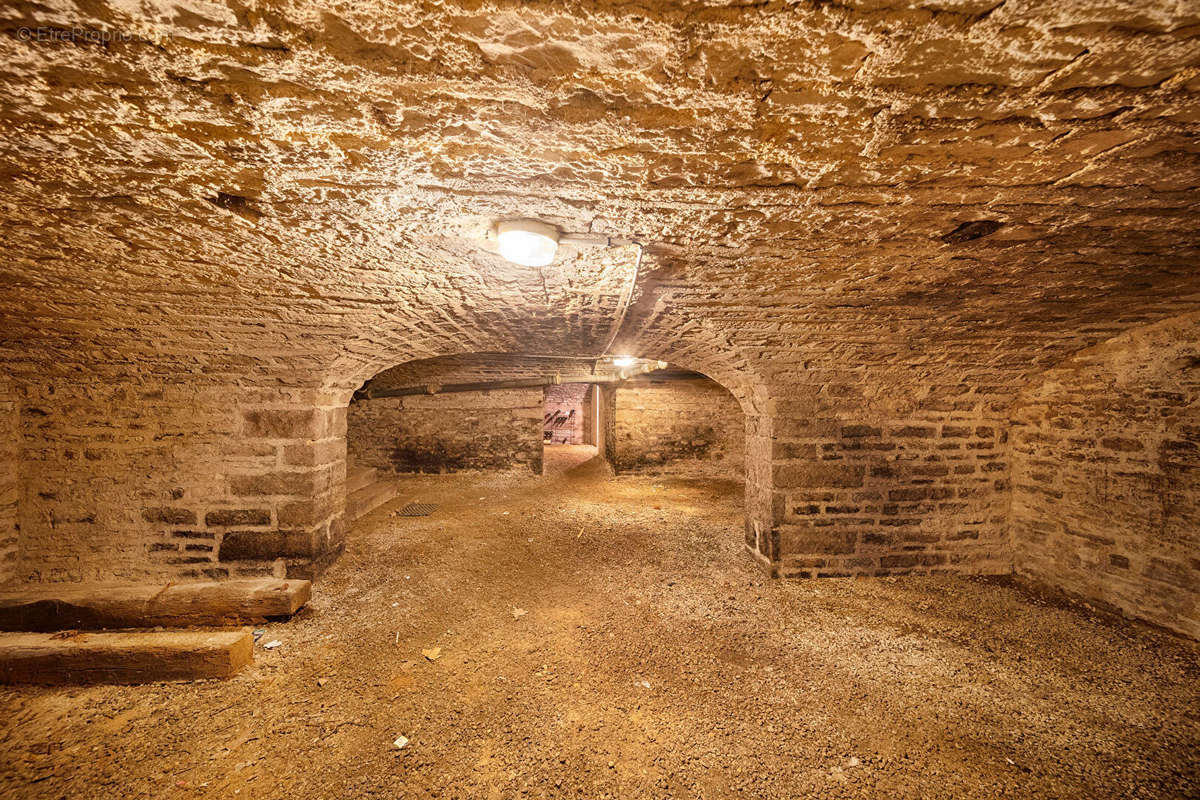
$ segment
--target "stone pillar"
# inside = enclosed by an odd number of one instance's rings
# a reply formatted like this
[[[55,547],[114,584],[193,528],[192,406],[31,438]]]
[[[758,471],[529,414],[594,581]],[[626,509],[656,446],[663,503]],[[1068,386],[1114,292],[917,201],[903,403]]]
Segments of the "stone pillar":
[[[10,383],[0,377],[0,584],[13,580],[17,574],[18,542],[18,519],[19,479],[20,472],[19,419],[17,399]]]
[[[598,453],[610,464],[615,465],[617,453],[616,428],[616,395],[617,389],[615,385],[597,384],[595,388],[596,400],[599,416],[599,439],[597,443]]]
[[[582,403],[583,424],[582,429],[582,444],[596,446],[598,432],[597,399],[599,392],[595,384],[587,386]]]
[[[228,494],[206,512],[203,522],[207,530],[220,532],[218,552],[220,562],[234,567],[239,574],[264,571],[269,563],[273,573],[310,579],[319,575],[342,551],[345,536],[346,406],[322,404],[320,398],[308,405],[258,405],[242,408],[240,439],[247,446],[261,448],[262,459],[228,474]]]
[[[775,577],[778,572],[778,534],[773,507],[773,435],[774,419],[769,415],[758,415],[746,414],[745,419],[745,541],[752,554]]]

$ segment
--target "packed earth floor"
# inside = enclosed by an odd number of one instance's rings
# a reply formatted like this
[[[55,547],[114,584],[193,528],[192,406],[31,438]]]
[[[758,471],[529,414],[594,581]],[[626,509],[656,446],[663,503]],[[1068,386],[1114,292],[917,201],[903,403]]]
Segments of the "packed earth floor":
[[[316,585],[312,604],[296,620],[264,626],[252,666],[232,680],[122,687],[5,689],[0,697],[0,796],[17,798],[622,798],[972,797],[1175,798],[1200,795],[1200,672],[1195,644],[1079,608],[1043,603],[1007,584],[951,577],[791,581],[768,580],[742,547],[740,486],[735,482],[646,476],[613,478],[592,461],[561,472],[562,457],[554,456],[545,475],[450,475],[405,477],[400,498],[358,521],[345,554]],[[400,505],[414,501],[439,504],[429,517],[398,517]]]

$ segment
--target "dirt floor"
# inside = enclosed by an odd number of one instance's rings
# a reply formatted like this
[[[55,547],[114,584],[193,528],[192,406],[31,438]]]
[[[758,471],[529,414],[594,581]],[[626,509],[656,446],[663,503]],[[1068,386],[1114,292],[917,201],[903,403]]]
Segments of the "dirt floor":
[[[1200,796],[1200,671],[1197,646],[1142,627],[1036,601],[1011,588],[982,581],[942,578],[785,582],[766,579],[741,546],[740,489],[735,483],[608,476],[592,462],[568,469],[579,454],[556,450],[546,476],[428,476],[405,479],[401,498],[359,521],[345,555],[317,586],[310,608],[294,621],[266,626],[252,667],[230,681],[70,689],[25,688],[0,692],[0,796],[27,798],[590,798],[1083,798]],[[427,519],[394,516],[401,504],[415,500],[441,504]]]

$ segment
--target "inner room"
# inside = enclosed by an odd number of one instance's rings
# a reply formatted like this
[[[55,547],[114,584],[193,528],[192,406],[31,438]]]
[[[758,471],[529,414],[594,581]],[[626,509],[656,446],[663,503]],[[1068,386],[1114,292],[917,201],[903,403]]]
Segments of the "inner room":
[[[543,473],[563,471],[598,456],[601,426],[599,389],[595,384],[581,383],[552,384],[545,387],[543,399]]]
[[[300,799],[367,798],[1092,800],[1200,798],[1200,4],[1178,0],[850,0],[594,2],[219,0],[0,3],[0,239],[0,798]]]
[[[589,359],[493,353],[419,359],[382,371],[357,390],[348,405],[346,427],[346,516],[350,523],[402,493],[402,475],[470,472],[555,476],[589,464],[607,473],[709,477],[742,484],[745,420],[739,403],[728,390],[704,375],[655,360],[613,356]]]

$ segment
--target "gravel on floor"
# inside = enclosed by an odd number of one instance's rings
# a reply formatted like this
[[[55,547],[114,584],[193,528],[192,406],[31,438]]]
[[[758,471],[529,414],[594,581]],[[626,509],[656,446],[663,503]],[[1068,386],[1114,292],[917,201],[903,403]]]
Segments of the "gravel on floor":
[[[61,689],[27,687],[0,691],[0,796],[23,798],[622,798],[1174,798],[1200,795],[1200,670],[1197,645],[1139,625],[1041,601],[1001,582],[948,577],[797,581],[769,580],[742,547],[740,486],[732,481],[611,476],[585,465],[557,475],[458,475],[405,477],[398,499],[358,521],[345,554],[317,585],[310,606],[290,622],[267,625],[251,667],[230,681]],[[434,516],[410,519],[394,513],[408,502],[438,503]]]

